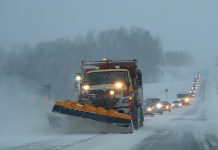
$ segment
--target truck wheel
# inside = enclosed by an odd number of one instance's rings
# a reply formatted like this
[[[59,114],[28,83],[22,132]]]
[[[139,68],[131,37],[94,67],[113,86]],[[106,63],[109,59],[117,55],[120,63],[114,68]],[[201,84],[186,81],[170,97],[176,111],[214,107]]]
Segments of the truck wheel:
[[[140,106],[140,127],[143,127],[144,117],[144,116],[143,113],[144,115],[143,111],[142,106]]]
[[[132,120],[129,128],[129,133],[133,133],[134,131],[133,123]]]
[[[133,103],[132,109],[132,113],[131,113],[133,125],[134,129],[137,130],[139,126],[139,122],[138,109],[136,105],[134,104]]]

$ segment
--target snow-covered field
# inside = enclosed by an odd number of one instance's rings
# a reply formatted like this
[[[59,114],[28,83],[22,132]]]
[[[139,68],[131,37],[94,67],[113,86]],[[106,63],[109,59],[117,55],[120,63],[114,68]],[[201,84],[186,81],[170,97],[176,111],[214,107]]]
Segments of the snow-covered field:
[[[196,71],[191,68],[185,67],[187,68],[184,68],[182,67],[177,69],[168,67],[163,69],[164,73],[159,82],[155,83],[147,84],[149,83],[144,84],[144,88],[143,86],[144,92],[144,99],[151,97],[156,97],[161,99],[162,100],[166,100],[166,96],[165,89],[168,89],[167,96],[167,100],[171,102],[175,100],[176,100],[176,94],[179,93],[184,93],[190,90],[190,89],[192,85],[193,79],[196,72]]]
[[[31,132],[15,132],[15,133],[8,131],[9,127],[5,129],[4,134],[0,134],[0,149],[27,150],[39,149],[72,150],[102,150],[123,149],[128,150],[132,149],[136,150],[147,149],[218,149],[218,113],[217,109],[218,103],[216,82],[214,74],[215,70],[211,68],[209,74],[210,75],[204,74],[204,80],[202,82],[202,88],[199,92],[199,97],[192,101],[190,106],[184,107],[181,109],[175,109],[171,112],[166,112],[162,115],[157,115],[154,117],[145,117],[144,127],[136,131],[132,134],[108,133],[101,133],[97,132],[91,133],[82,133],[74,132],[77,130],[71,130],[69,133],[52,131],[46,124],[44,119],[40,120],[37,115],[31,115],[31,117],[37,116],[36,120],[40,122],[40,128],[32,128]],[[177,92],[183,92],[188,91],[191,87],[194,75],[196,72],[189,69],[178,69],[166,68],[166,73],[158,83],[144,84],[144,92],[145,98],[150,97],[159,97],[164,100],[165,98],[165,88],[169,89],[168,96],[168,100],[171,101],[175,100]],[[88,125],[94,123],[89,121],[90,122],[82,122],[82,124],[74,124],[72,128],[81,128],[84,126],[84,132]],[[32,118],[29,125],[28,119],[24,118],[22,120],[24,124],[32,126]],[[102,124],[96,127],[104,129],[104,124]],[[12,126],[16,126],[16,122],[13,122]],[[23,129],[18,127],[14,129]],[[45,124],[44,128],[41,127]]]

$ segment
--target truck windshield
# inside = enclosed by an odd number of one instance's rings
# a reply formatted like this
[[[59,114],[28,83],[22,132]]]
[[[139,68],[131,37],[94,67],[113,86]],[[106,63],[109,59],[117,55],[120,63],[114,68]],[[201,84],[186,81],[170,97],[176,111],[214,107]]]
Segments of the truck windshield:
[[[129,83],[128,72],[126,71],[111,71],[107,72],[92,72],[87,74],[85,80],[85,82],[89,84],[90,85],[106,84],[110,84],[110,83],[112,84],[117,81],[121,81],[125,83],[127,86]]]

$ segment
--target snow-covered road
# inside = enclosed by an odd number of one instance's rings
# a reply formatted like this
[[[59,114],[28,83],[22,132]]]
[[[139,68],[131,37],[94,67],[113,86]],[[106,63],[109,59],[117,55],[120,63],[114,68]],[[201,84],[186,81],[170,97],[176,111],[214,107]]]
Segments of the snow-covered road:
[[[101,134],[97,133],[87,134],[81,134],[77,133],[71,134],[64,134],[37,136],[36,137],[32,136],[28,139],[28,137],[10,137],[0,140],[0,149],[9,150],[34,150],[38,149],[45,150],[95,150],[110,150],[114,149],[137,150],[149,149],[155,150],[159,149],[164,150],[176,149],[187,150],[199,150],[203,149],[218,150],[218,100],[216,92],[217,85],[214,79],[213,72],[209,74],[205,73],[201,88],[199,92],[198,98],[192,101],[191,105],[180,109],[175,109],[171,112],[165,112],[164,115],[158,115],[154,117],[146,117],[145,120],[144,127],[136,131],[132,134],[123,134],[113,133]],[[191,78],[172,85],[172,95],[175,95],[179,90],[183,90],[191,86]],[[160,85],[156,86],[160,88]]]

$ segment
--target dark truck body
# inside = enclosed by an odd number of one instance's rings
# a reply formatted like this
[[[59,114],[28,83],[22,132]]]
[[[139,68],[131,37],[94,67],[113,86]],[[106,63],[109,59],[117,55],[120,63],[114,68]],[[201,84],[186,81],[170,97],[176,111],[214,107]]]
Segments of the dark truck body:
[[[83,80],[80,84],[80,88],[78,92],[79,102],[82,104],[88,104],[103,108],[108,110],[113,109],[120,113],[130,114],[133,118],[137,118],[133,122],[135,129],[143,125],[142,99],[143,99],[142,80],[141,72],[138,68],[136,60],[108,60],[106,61],[83,61],[81,65],[81,71],[82,71],[81,75],[83,76]],[[108,82],[98,84],[90,85],[89,91],[84,92],[82,88],[84,84],[89,84],[89,77],[93,74],[96,74],[97,78],[102,76],[97,76],[101,73],[105,75],[110,74],[112,75],[121,72],[126,73],[128,77],[125,81],[126,90],[120,90],[114,89],[113,84],[115,83],[111,82],[107,83]],[[109,94],[112,89],[115,93],[114,97]],[[125,80],[121,78],[122,82]],[[139,121],[141,123],[135,123]],[[90,82],[94,81],[92,80]]]

